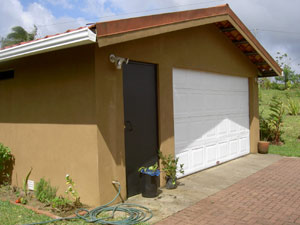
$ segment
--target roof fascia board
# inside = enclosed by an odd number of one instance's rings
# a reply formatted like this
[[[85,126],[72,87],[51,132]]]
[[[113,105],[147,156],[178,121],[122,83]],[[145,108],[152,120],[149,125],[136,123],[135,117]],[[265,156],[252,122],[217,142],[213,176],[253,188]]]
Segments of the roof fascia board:
[[[19,58],[31,55],[33,55],[56,50],[67,48],[88,44],[96,42],[96,34],[87,27],[82,29],[46,38],[34,41],[6,49],[0,50],[0,62]]]
[[[153,36],[169,32],[176,31],[188,28],[190,28],[222,21],[230,19],[228,15],[222,15],[220,16],[215,16],[207,18],[201,19],[197,19],[189,21],[178,22],[173,24],[165,25],[163,25],[156,27],[149,28],[127,32],[114,34],[113,35],[101,36],[97,37],[98,45],[100,47],[116,44],[137,39]]]
[[[248,42],[258,53],[270,66],[276,73],[279,76],[281,76],[281,70],[279,66],[277,67],[275,67],[273,63],[270,60],[270,58],[273,59],[269,54],[267,51],[262,52],[260,49],[264,49],[259,43],[253,35],[251,33],[251,36],[249,34],[245,34],[244,30],[240,28],[240,27],[235,21],[235,20],[230,17],[228,20],[231,24],[233,26],[237,29]],[[258,48],[258,45],[262,47],[260,48]],[[252,39],[251,37],[252,35],[253,37]],[[250,34],[250,31],[249,32]],[[257,43],[254,43],[255,42]]]

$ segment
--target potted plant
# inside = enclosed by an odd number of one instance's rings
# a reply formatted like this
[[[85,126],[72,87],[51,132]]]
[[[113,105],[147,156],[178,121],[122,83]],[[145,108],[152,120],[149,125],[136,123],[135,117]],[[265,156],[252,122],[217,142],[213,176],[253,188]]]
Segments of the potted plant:
[[[143,197],[152,198],[157,196],[158,195],[158,191],[159,181],[158,177],[160,174],[160,170],[158,169],[158,165],[156,162],[154,165],[147,167],[140,167],[138,171],[139,172],[140,172],[142,180],[141,181],[142,186],[141,188]]]
[[[169,189],[175,189],[177,186],[177,175],[176,177],[177,172],[184,174],[183,165],[184,164],[180,164],[178,169],[178,158],[177,158],[170,154],[167,156],[163,155],[160,150],[159,152],[159,156],[161,160],[162,166],[163,166],[162,171],[165,173],[166,177],[166,188]]]

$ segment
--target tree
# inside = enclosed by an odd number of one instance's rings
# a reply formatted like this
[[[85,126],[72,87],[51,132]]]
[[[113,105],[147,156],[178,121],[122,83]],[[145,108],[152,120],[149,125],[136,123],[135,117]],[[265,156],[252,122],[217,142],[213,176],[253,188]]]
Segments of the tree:
[[[37,33],[37,28],[34,24],[34,28],[32,32],[27,32],[24,28],[20,26],[16,26],[11,29],[11,33],[8,34],[5,38],[1,38],[1,48],[12,45],[17,44],[21,42],[25,42],[29,41],[34,40]]]
[[[300,75],[295,72],[291,67],[289,64],[291,63],[291,60],[286,53],[281,55],[281,53],[279,52],[277,52],[278,56],[277,55],[276,60],[280,66],[283,70],[283,76],[275,77],[276,81],[283,82],[286,90],[288,87],[289,82],[295,84],[299,83],[299,81]]]

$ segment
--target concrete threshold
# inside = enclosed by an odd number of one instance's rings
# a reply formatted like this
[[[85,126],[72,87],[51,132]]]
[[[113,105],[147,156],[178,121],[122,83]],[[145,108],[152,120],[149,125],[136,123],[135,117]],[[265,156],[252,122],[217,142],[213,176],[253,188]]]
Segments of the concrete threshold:
[[[161,192],[157,198],[143,198],[140,194],[129,198],[126,202],[140,204],[151,209],[153,213],[153,217],[148,223],[153,224],[187,207],[188,207],[209,196],[232,185],[283,158],[282,156],[269,154],[264,155],[260,154],[250,154],[245,156],[225,163],[199,172],[179,179],[179,185],[177,189],[171,190],[164,188],[159,189]]]

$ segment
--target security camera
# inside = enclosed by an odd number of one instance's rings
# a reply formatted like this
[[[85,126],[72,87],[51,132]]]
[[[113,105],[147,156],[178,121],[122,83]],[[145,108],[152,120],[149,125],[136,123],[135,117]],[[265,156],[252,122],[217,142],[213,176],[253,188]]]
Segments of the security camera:
[[[112,54],[109,56],[110,62],[114,63],[117,69],[122,69],[122,67],[123,63],[124,63],[128,64],[129,60],[128,58],[119,57],[114,55],[115,54]]]

